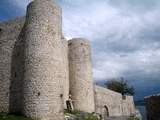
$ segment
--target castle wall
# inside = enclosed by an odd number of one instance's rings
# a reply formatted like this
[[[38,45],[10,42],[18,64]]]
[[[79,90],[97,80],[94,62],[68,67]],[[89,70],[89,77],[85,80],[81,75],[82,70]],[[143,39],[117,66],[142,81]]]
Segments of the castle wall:
[[[69,40],[68,44],[69,46],[69,73],[70,85],[70,89],[71,95],[75,109],[78,110],[86,112],[93,112],[95,111],[94,96],[92,78],[92,74],[91,55],[91,50],[89,41],[81,38],[74,38],[76,39]]]
[[[50,0],[36,0],[30,4],[27,8],[27,13],[26,20],[24,28],[24,35],[23,37],[25,41],[25,63],[24,86],[23,84],[24,92],[24,99],[23,104],[24,102],[23,113],[27,116],[35,119],[46,120],[64,120],[63,111],[63,95],[61,85],[61,81],[63,81],[63,68],[62,64],[63,64],[61,40],[61,9]]]
[[[122,108],[121,104],[122,96],[121,94],[115,92],[108,89],[97,86],[95,86],[95,99],[96,113],[102,114],[100,113],[106,113],[103,111],[107,111],[105,107],[105,105],[108,109],[109,116],[121,116],[122,114]]]
[[[63,108],[66,108],[66,99],[67,101],[70,93],[71,95],[75,109],[86,112],[95,112],[103,115],[116,116],[125,116],[132,115],[135,111],[133,100],[133,96],[126,96],[124,100],[121,94],[115,92],[98,86],[93,87],[92,78],[91,49],[89,41],[82,38],[77,38],[67,41],[62,37],[61,14],[60,8],[49,0],[36,0],[28,5],[26,20],[26,22],[24,17],[6,22],[0,23],[0,112],[7,112],[18,113],[23,112],[26,116],[43,120],[63,120]],[[154,113],[149,111],[149,116],[157,115],[157,112],[153,104],[159,105],[158,100],[160,98],[147,99],[148,103],[148,110],[153,109]]]
[[[23,98],[20,96],[24,93],[22,93],[23,71],[22,67],[24,67],[22,61],[23,63],[24,51],[24,40],[20,39],[21,35],[19,37],[20,31],[21,31],[25,21],[25,17],[20,17],[9,21],[3,22],[0,23],[0,46],[1,50],[0,57],[1,55],[0,64],[0,68],[1,72],[0,77],[1,84],[0,93],[0,100],[0,112],[3,112],[20,113],[22,107],[20,104],[21,102],[19,98]],[[62,45],[63,69],[64,75],[63,73],[64,81],[63,80],[61,84],[63,85],[61,87],[62,89],[64,101],[64,108],[66,108],[66,100],[68,100],[69,90],[69,77],[68,48],[68,42],[62,35]],[[20,97],[15,97],[18,96]]]
[[[61,83],[63,87],[63,91],[61,92],[63,92],[64,104],[64,108],[66,109],[67,108],[66,103],[66,102],[69,98],[69,68],[68,53],[68,42],[63,36],[62,39],[62,49],[63,63],[63,70],[64,74],[63,72],[64,81],[61,82],[63,83]]]
[[[105,88],[99,86],[95,86],[95,99],[96,113],[102,114],[102,115],[106,116],[108,113],[108,116],[129,116],[134,114],[135,112],[135,110],[133,101],[133,97],[131,96],[125,96],[125,99],[123,98],[121,94],[118,93]]]
[[[134,114],[135,112],[135,107],[134,103],[133,96],[124,96],[124,99],[122,99],[122,115],[125,116],[129,116]]]
[[[15,42],[18,41],[18,36],[20,32],[24,22],[24,18],[16,18],[18,19],[8,21],[6,22],[0,23],[0,112],[9,112],[9,109],[13,102],[13,100],[16,105],[16,99],[12,99],[15,94],[15,91],[20,91],[20,83],[16,82],[15,76],[16,77],[18,73],[17,74],[15,73],[14,72],[16,66],[14,63],[15,63],[16,59],[14,59],[15,54],[16,54],[14,50],[17,43]],[[17,83],[16,87],[11,85],[14,83],[13,82]],[[19,97],[18,95],[16,98]],[[14,70],[12,70],[13,68]],[[12,93],[14,94],[11,94]]]
[[[160,118],[160,95],[152,95],[154,96],[149,96],[145,98],[146,104],[147,116],[147,120],[159,120]]]

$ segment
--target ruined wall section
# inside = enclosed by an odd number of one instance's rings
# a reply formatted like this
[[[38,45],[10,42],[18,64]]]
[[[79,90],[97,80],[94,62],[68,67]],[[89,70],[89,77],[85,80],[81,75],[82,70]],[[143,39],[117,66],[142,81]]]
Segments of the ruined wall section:
[[[160,94],[159,94],[157,95],[156,95],[145,97],[146,104],[147,116],[147,120],[159,120],[160,118]]]
[[[24,29],[25,51],[25,63],[24,88],[24,102],[23,100],[24,105],[23,112],[25,115],[34,119],[47,120],[64,120],[63,111],[63,97],[61,89],[61,81],[63,81],[63,74],[62,70],[63,70],[62,64],[63,64],[61,40],[61,9],[55,4],[50,0],[34,0],[27,8],[27,13],[25,25],[23,29]]]
[[[11,86],[12,82],[16,79],[14,77],[17,75],[13,74],[12,69],[16,67],[17,66],[13,64],[13,57],[15,45],[22,27],[23,27],[24,22],[24,18],[16,18],[16,19],[5,22],[0,23],[0,112],[9,112],[9,105],[11,96],[10,92],[11,93],[10,89],[14,91],[19,91],[19,89],[20,83],[19,85],[18,83],[16,88],[14,88]]]
[[[108,113],[109,116],[129,116],[135,114],[135,110],[133,98],[132,96],[122,96],[121,94],[110,90],[99,86],[95,86],[95,97],[96,113],[98,113],[104,115]],[[107,110],[106,108],[107,106]]]
[[[65,110],[67,108],[66,103],[66,102],[69,98],[69,68],[68,53],[68,42],[63,36],[62,39],[62,49],[63,63],[63,72],[62,70],[63,73],[64,81],[62,81],[62,84],[61,82],[63,88],[62,91],[63,92],[64,106]]]
[[[135,107],[134,103],[133,96],[123,96],[122,103],[122,115],[124,116],[128,116],[136,114],[135,113]]]
[[[106,110],[105,105],[108,109],[108,115],[111,116],[121,116],[122,114],[122,108],[121,108],[122,106],[121,105],[122,95],[120,94],[105,88],[99,87],[101,86],[95,86],[95,99],[96,113],[103,114],[105,115],[107,112],[107,108]]]
[[[70,88],[71,95],[74,105],[75,109],[78,110],[86,112],[94,112],[95,110],[94,97],[92,75],[91,55],[91,50],[90,43],[88,40],[81,38],[74,38],[76,39],[69,40],[68,44],[69,46],[69,70]]]

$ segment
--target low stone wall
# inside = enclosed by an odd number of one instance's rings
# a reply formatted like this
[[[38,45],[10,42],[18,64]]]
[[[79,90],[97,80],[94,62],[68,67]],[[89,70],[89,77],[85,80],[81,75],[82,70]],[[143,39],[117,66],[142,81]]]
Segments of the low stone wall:
[[[129,116],[135,114],[135,107],[134,103],[133,96],[125,96],[123,97],[122,98],[122,115],[125,116]]]
[[[133,98],[132,96],[122,96],[122,95],[118,93],[105,88],[99,86],[95,86],[95,103],[96,113],[97,113],[101,114],[105,116],[129,116],[135,113],[135,109],[134,105]]]
[[[122,95],[113,91],[112,91],[108,89],[97,86],[95,86],[95,103],[96,113],[102,114],[106,114],[107,115],[108,113],[108,116],[121,116],[122,114],[122,110],[121,105]]]

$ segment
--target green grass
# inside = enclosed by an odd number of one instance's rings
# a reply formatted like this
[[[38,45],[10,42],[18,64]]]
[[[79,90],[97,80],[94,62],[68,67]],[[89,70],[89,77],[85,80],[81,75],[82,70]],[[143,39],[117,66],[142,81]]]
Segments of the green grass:
[[[4,113],[0,113],[0,120],[32,120],[32,119],[21,116],[11,115]]]
[[[97,117],[91,114],[86,115],[84,118],[81,119],[88,120],[99,120]]]
[[[64,114],[65,112],[65,115],[70,115],[68,114],[75,115],[78,119],[79,120],[100,120],[97,118],[98,117],[91,113],[85,113],[77,110],[71,111],[65,110]]]
[[[135,117],[132,117],[128,118],[128,120],[139,120],[139,119]]]
[[[81,113],[82,112],[77,110],[71,111],[70,111],[66,109],[64,110],[64,114],[70,114],[77,115]]]

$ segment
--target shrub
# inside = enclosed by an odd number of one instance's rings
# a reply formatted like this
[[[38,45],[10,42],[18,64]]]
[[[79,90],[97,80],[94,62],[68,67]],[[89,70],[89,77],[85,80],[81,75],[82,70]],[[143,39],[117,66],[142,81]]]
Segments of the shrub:
[[[5,114],[7,113],[0,113],[0,120],[32,120],[32,119],[24,117],[25,116],[20,116]]]
[[[135,117],[132,117],[128,118],[128,120],[139,120],[139,118]]]
[[[128,82],[122,78],[120,79],[122,80],[111,80],[109,81],[105,84],[107,88],[116,92],[118,92],[122,94],[123,95],[134,95],[135,92],[133,86],[129,86]]]
[[[94,114],[90,113],[87,113],[76,110],[72,111],[65,110],[65,112],[64,110],[65,115],[70,115],[68,116],[72,115],[70,116],[74,115],[77,119],[78,117],[78,120],[99,120],[97,116],[93,113]]]
[[[98,117],[92,114],[88,114],[81,120],[100,120],[97,118]]]

